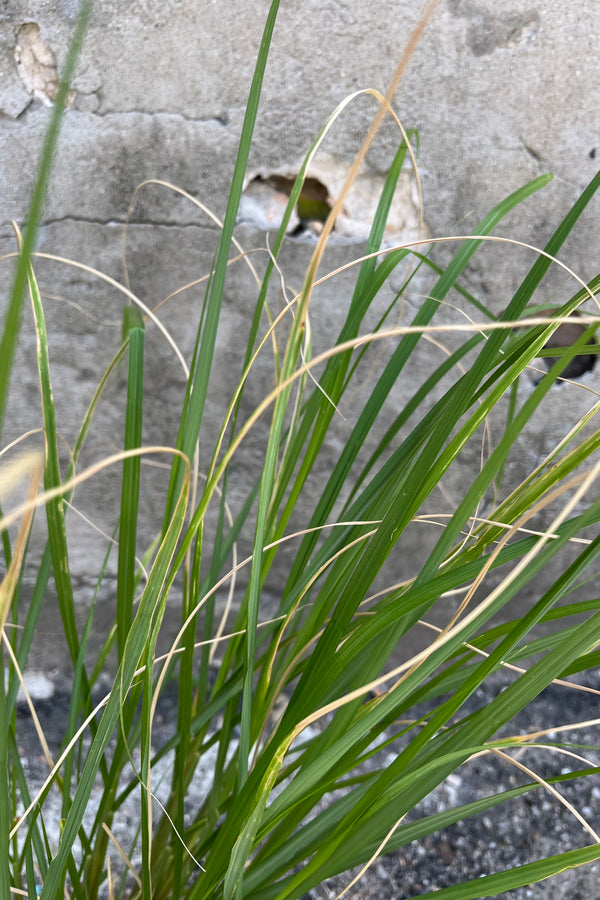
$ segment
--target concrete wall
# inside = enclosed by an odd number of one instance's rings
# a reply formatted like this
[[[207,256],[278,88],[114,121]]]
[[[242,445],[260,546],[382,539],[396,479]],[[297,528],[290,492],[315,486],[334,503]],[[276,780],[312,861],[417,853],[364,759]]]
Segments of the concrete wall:
[[[224,210],[254,62],[268,8],[266,0],[249,3],[238,0],[97,0],[63,127],[38,249],[73,258],[122,281],[121,238],[130,197],[144,178],[165,179],[193,194],[220,216]],[[426,226],[430,234],[468,233],[491,207],[516,188],[543,172],[554,172],[555,182],[512,213],[498,232],[541,246],[596,170],[600,156],[599,56],[600,8],[593,4],[524,0],[443,0],[413,57],[396,99],[396,109],[406,128],[418,128]],[[369,5],[355,0],[310,0],[302,4],[284,2],[277,21],[250,161],[251,174],[293,171],[330,113],[346,95],[362,87],[385,90],[422,5],[388,0]],[[23,223],[39,151],[77,12],[76,0],[7,0],[0,4],[0,253],[15,250],[10,219]],[[59,428],[71,444],[99,377],[119,342],[123,297],[93,276],[63,265],[39,263],[39,277],[46,300]],[[188,202],[160,187],[147,187],[138,194],[127,235],[127,260],[132,289],[150,306],[209,270],[217,236],[216,225]],[[145,438],[150,442],[173,442],[185,378],[163,338],[150,330]],[[217,420],[230,383],[231,359],[240,343],[253,284],[242,264],[233,270],[227,285],[218,364],[208,411]],[[524,251],[488,247],[469,270],[469,286],[496,309],[502,308],[533,258]],[[330,188],[360,144],[376,107],[372,97],[355,100],[331,131],[321,158],[321,178]],[[26,313],[4,442],[39,424],[31,315]],[[544,412],[535,420],[512,478],[541,456],[590,402],[585,394],[557,388],[552,422]],[[119,447],[124,379],[119,374],[99,410],[83,464]],[[84,610],[90,586],[86,578],[105,553],[106,542],[72,515],[71,527],[75,540],[72,564]],[[76,504],[108,532],[113,529],[119,477],[114,472],[77,491]],[[599,255],[596,201],[562,255],[584,279],[596,274]],[[316,294],[312,325],[318,345],[340,322],[352,280],[349,274]],[[165,307],[162,316],[189,359],[202,288],[185,292]],[[382,179],[398,143],[398,130],[387,122],[368,157],[366,193]],[[159,526],[164,474],[155,468],[144,484],[145,539]],[[312,243],[306,238],[289,242],[282,259],[288,284],[299,289]],[[240,496],[260,461],[264,432],[257,431],[232,475]],[[361,228],[334,242],[323,264],[326,270],[361,254]],[[414,184],[407,175],[400,203],[398,234],[412,235],[416,229]],[[249,206],[237,234],[245,247],[265,247],[265,233]],[[250,393],[256,399],[271,381],[266,361]],[[427,284],[417,283],[407,303],[415,308]],[[0,272],[3,294],[10,281],[10,265],[3,261]],[[399,574],[410,574],[409,553],[395,563]],[[573,291],[562,277],[555,282],[563,300]],[[431,539],[419,532],[412,541],[420,549]],[[461,492],[460,479],[447,490]],[[410,386],[400,387],[396,405]]]

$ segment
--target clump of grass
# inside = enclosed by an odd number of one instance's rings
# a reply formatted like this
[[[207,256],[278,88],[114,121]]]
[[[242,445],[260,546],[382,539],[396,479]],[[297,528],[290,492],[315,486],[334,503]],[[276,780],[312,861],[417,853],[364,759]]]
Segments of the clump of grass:
[[[597,663],[600,616],[596,603],[560,605],[588,573],[600,550],[600,537],[580,537],[600,519],[600,500],[591,499],[600,468],[594,459],[599,433],[585,431],[597,410],[597,403],[546,458],[504,497],[501,476],[525,428],[564,367],[587,346],[597,320],[586,316],[580,339],[562,351],[552,348],[553,365],[519,405],[515,392],[520,378],[559,325],[598,289],[579,281],[557,315],[527,317],[527,308],[600,182],[597,175],[541,250],[499,319],[461,286],[461,275],[505,215],[548,182],[544,176],[514,192],[487,215],[469,237],[456,238],[453,258],[441,268],[421,242],[382,250],[385,223],[400,171],[413,148],[402,138],[389,170],[343,326],[327,350],[311,358],[310,305],[320,263],[344,194],[335,202],[314,250],[300,294],[276,317],[267,310],[268,289],[307,168],[324,134],[319,135],[290,193],[288,209],[257,292],[238,381],[217,433],[207,433],[205,410],[234,226],[277,6],[273,2],[260,48],[228,204],[191,356],[177,442],[172,448],[141,446],[146,313],[133,291],[112,283],[128,297],[122,341],[84,419],[66,478],[61,477],[44,310],[35,274],[32,227],[22,245],[3,346],[15,346],[24,278],[34,310],[45,439],[45,456],[24,458],[7,478],[28,477],[29,497],[0,520],[6,572],[0,595],[7,685],[0,691],[0,836],[7,851],[0,863],[0,893],[42,897],[239,898],[298,898],[323,881],[441,828],[439,814],[409,824],[404,818],[455,770],[478,753],[509,753],[524,744],[521,735],[506,736],[505,726],[553,681],[580,676]],[[66,505],[75,485],[114,465],[123,469],[118,521],[117,616],[112,631],[90,665],[90,620],[78,631],[65,525]],[[60,616],[74,671],[70,715],[61,753],[34,797],[18,751],[17,691],[49,576],[55,580]],[[391,553],[400,553],[411,523],[428,516],[427,499],[510,396],[502,431],[472,477],[416,575],[383,589],[375,584]],[[77,463],[110,371],[127,359],[127,391],[123,451],[79,473]],[[439,892],[435,896],[489,897],[600,857],[598,837],[584,820],[590,845]],[[159,539],[138,559],[140,459],[165,454],[172,465]],[[366,330],[365,322],[383,285],[410,260],[412,265],[389,311],[400,305],[416,272],[429,272],[433,284],[410,324]],[[386,361],[358,411],[339,456],[313,491],[325,443],[335,426],[335,412],[371,364],[367,349],[384,341]],[[448,331],[462,338],[382,429],[385,404],[426,339]],[[250,430],[267,417],[270,428],[260,477],[231,516],[228,504],[229,472]],[[116,876],[107,860],[114,824],[128,796],[139,795],[139,827],[124,855],[141,863]],[[46,513],[48,541],[26,617],[19,610],[19,586],[28,565],[28,539],[35,511]],[[463,599],[426,648],[398,664],[393,655],[449,593]],[[276,385],[249,414],[242,403],[247,379],[259,354],[275,347]],[[160,691],[175,678],[178,691],[176,734],[163,745],[154,747],[153,724]],[[260,594],[283,547],[294,552],[276,616],[263,619]],[[182,587],[180,631],[164,658],[156,650],[168,599]],[[218,621],[217,593],[244,566],[250,571],[233,619]],[[477,689],[502,668],[515,673],[511,684],[487,706],[464,711]],[[486,810],[518,793],[511,790],[444,813],[443,826]],[[490,622],[527,585],[535,599],[519,619],[497,627]],[[553,586],[536,594],[534,578],[569,546],[576,548]],[[44,804],[53,785],[63,795],[60,843],[52,841]],[[472,308],[464,325],[446,325],[439,314],[453,290]],[[153,774],[172,752],[167,801],[155,806]],[[111,652],[116,652],[119,667],[110,690],[98,704],[93,697]],[[354,176],[392,100],[394,82],[355,161]],[[232,568],[229,557],[241,533],[252,535],[252,555]],[[189,792],[194,773],[210,759],[210,787],[202,797]],[[203,480],[199,475],[197,449],[200,436],[214,448]],[[218,529],[210,547],[204,528],[208,510],[217,507]],[[310,502],[312,511],[298,533],[290,533],[296,511]],[[546,529],[534,531],[531,520],[549,506],[553,511]],[[11,352],[0,387],[0,411],[5,408]],[[538,640],[536,627],[551,619],[560,627]],[[95,815],[86,816],[93,788],[100,790]],[[289,323],[283,347],[275,338],[281,320]],[[520,793],[549,786],[536,776]],[[538,733],[534,742],[561,747]],[[41,197],[47,172],[41,171],[37,196]],[[584,612],[584,621],[572,626],[574,611]],[[588,766],[572,778],[598,773]],[[399,747],[391,763],[385,750]]]

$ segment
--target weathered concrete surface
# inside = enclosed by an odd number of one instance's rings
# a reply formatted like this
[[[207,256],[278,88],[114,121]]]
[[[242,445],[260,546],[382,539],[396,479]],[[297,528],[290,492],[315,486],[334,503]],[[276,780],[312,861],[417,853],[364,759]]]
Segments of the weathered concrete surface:
[[[72,258],[122,281],[121,238],[130,198],[143,179],[164,179],[193,194],[220,217],[224,211],[252,72],[268,4],[150,0],[128,3],[98,1],[73,87],[72,106],[65,117],[38,249]],[[418,128],[426,228],[431,235],[468,233],[492,206],[534,176],[551,171],[556,181],[510,214],[498,232],[541,246],[597,168],[600,152],[597,42],[600,37],[600,10],[597,6],[517,0],[502,8],[495,0],[443,1],[408,67],[395,107],[406,128]],[[422,6],[386,0],[369,9],[361,2],[283,3],[275,30],[248,172],[293,171],[329,115],[345,96],[361,88],[385,89]],[[0,5],[0,253],[15,250],[10,221],[24,222],[39,150],[50,113],[53,55],[60,73],[78,8],[74,0],[9,0]],[[50,333],[55,395],[61,433],[71,446],[96,384],[118,345],[124,296],[92,276],[62,264],[43,262],[39,268]],[[126,247],[131,288],[150,306],[208,272],[218,234],[215,224],[188,201],[158,186],[141,189],[132,212]],[[255,298],[252,279],[242,262],[230,271],[208,419],[213,435],[235,378],[248,311]],[[149,329],[145,441],[173,443],[185,375],[162,336]],[[499,311],[534,257],[527,251],[493,246],[477,256],[467,278],[470,288]],[[34,368],[35,340],[27,311],[3,444],[39,424],[39,395]],[[552,421],[541,411],[508,477],[517,478],[591,403],[587,395],[559,388],[554,396]],[[365,95],[351,103],[327,136],[323,149],[338,160],[350,159],[361,143],[377,104]],[[120,372],[99,409],[82,465],[120,447],[124,375]],[[338,329],[352,286],[352,272],[328,283],[314,295],[313,331],[318,348]],[[75,504],[105,532],[113,533],[119,476],[113,471],[78,489]],[[73,515],[69,523],[74,538],[72,564],[85,607],[90,569],[96,571],[108,543]],[[595,275],[599,256],[596,200],[561,255],[584,279]],[[174,297],[160,313],[188,360],[202,294],[202,284]],[[164,471],[144,467],[142,548],[160,525]],[[232,474],[233,498],[242,498],[260,463],[267,425],[261,425],[247,443]],[[376,186],[389,165],[400,138],[397,127],[387,122],[369,154],[366,172]],[[290,241],[281,259],[287,284],[298,290],[312,244],[306,240]],[[406,577],[436,535],[419,526],[390,574]],[[41,40],[42,80],[24,79],[25,50],[15,50],[25,35]],[[323,272],[360,255],[362,243],[336,241],[323,262]],[[397,409],[433,360],[429,346],[391,402]],[[272,381],[272,366],[265,355],[249,388],[248,404],[262,396]],[[265,247],[265,233],[246,219],[237,231],[244,248]],[[417,282],[406,302],[415,310],[428,282]],[[461,474],[445,486],[451,499],[462,496]],[[3,296],[10,281],[10,265],[3,261],[0,273]],[[563,275],[552,282],[565,298],[572,289]],[[327,183],[327,156],[321,156],[320,178]],[[271,590],[275,593],[285,573],[274,573]],[[438,248],[438,259],[448,258],[449,248]],[[332,438],[331,459],[340,451]]]

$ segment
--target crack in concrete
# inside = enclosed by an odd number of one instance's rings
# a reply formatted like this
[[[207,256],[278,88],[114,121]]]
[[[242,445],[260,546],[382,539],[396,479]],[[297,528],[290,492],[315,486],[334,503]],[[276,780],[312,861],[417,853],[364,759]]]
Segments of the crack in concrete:
[[[79,224],[84,224],[99,225],[103,227],[121,227],[126,226],[191,228],[197,228],[206,229],[210,231],[217,231],[216,226],[209,223],[180,222],[172,219],[157,220],[145,218],[135,219],[131,219],[126,222],[125,219],[106,219],[82,217],[68,215],[64,216],[43,220],[40,227],[71,222]]]
[[[118,219],[105,219],[71,216],[70,215],[43,220],[40,224],[40,229],[59,224],[70,223],[89,225],[97,225],[103,227],[115,227],[122,228],[127,224],[128,228],[133,226],[148,227],[154,228],[159,227],[185,229],[191,228],[205,230],[211,232],[217,232],[218,228],[210,223],[183,223],[172,220],[135,219],[127,221]],[[0,240],[14,239],[14,231],[4,231],[0,226]],[[22,228],[27,224],[25,219]]]
[[[80,114],[102,119],[119,118],[130,116],[142,116],[150,119],[165,118],[173,118],[189,124],[206,125],[216,124],[222,128],[228,128],[231,124],[231,118],[230,113],[235,113],[237,108],[223,111],[217,115],[211,115],[197,118],[184,113],[164,110],[151,111],[134,109],[100,111],[80,110],[76,108],[70,108],[65,113],[70,116]],[[32,98],[25,108],[20,111],[17,117],[13,118],[13,121],[21,121],[37,111],[43,104],[38,99]],[[94,94],[82,95],[88,97]]]
[[[154,119],[158,117],[171,118],[176,118],[190,124],[217,124],[224,128],[228,127],[231,123],[229,110],[225,110],[217,115],[201,117],[197,118],[180,112],[175,112],[164,110],[151,111],[143,110],[132,109],[121,111],[98,111],[90,114],[100,118],[119,117],[134,115],[143,116]]]

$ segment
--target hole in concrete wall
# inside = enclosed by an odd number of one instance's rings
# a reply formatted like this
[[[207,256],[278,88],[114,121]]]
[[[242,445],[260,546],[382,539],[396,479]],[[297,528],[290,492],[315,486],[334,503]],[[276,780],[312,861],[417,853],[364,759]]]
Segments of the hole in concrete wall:
[[[27,91],[46,105],[50,105],[55,102],[59,87],[59,78],[55,53],[48,43],[43,39],[39,25],[34,22],[28,22],[21,25],[16,32],[16,42],[14,52],[14,56],[18,73]],[[73,101],[71,96],[68,105]]]
[[[259,227],[267,230],[280,227],[295,181],[295,175],[275,172],[270,174],[257,174],[249,182],[243,194],[240,210],[240,219],[252,222]],[[318,178],[309,176],[305,180],[288,228],[288,233],[294,237],[308,232],[319,233],[331,210],[332,206],[327,187]]]
[[[331,212],[332,207],[327,187],[316,177],[307,177],[304,182],[298,200],[295,211],[299,221],[292,232],[295,236],[311,228],[315,231],[319,231]],[[289,198],[296,178],[274,174],[267,177],[266,182],[274,191],[279,192]]]
[[[299,200],[288,227],[288,234],[294,236],[319,234],[347,178],[351,163],[340,157],[322,154],[309,168]],[[275,170],[261,170],[249,174],[241,199],[238,218],[239,222],[250,224],[263,230],[277,230],[280,226],[299,167],[283,167]],[[345,198],[344,206],[337,218],[332,236],[334,240],[365,240],[368,236],[385,180],[385,173],[367,169],[358,175]],[[426,230],[420,230],[420,215],[418,191],[414,172],[407,168],[400,176],[389,214],[384,239],[387,244],[430,236]]]
[[[561,324],[546,343],[544,349],[564,348],[572,346],[582,335],[588,326],[577,322],[578,312],[573,312],[570,317],[571,321]],[[591,354],[577,354],[562,371],[561,378],[575,379],[594,369],[597,357]],[[560,357],[543,357],[541,361],[544,367],[549,371]],[[587,345],[598,345],[596,337],[592,337],[587,340]],[[547,311],[548,316],[558,312],[557,308]]]

